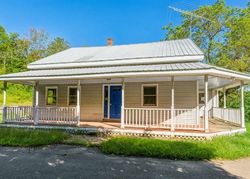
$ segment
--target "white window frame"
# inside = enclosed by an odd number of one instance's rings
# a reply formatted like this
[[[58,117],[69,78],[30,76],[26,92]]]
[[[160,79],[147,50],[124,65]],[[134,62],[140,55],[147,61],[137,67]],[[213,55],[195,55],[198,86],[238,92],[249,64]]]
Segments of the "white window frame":
[[[78,87],[76,86],[68,86],[67,91],[67,105],[69,106],[77,106],[77,104],[75,105],[71,105],[69,104],[69,100],[70,94],[69,95],[70,89],[71,88],[76,88],[76,91]],[[78,97],[76,94],[77,98],[78,98]],[[81,89],[80,90],[81,92]]]
[[[46,86],[45,89],[45,94],[46,92],[45,99],[45,106],[52,107],[56,106],[54,107],[58,106],[58,87],[56,86]],[[47,96],[48,98],[47,94],[48,96],[48,90],[51,89],[56,89],[56,104],[55,105],[51,105],[47,104],[47,98],[48,100]]]
[[[204,90],[200,90],[199,92],[198,90],[198,99],[199,105],[204,105],[205,103],[205,94]],[[200,94],[204,94],[204,98],[203,96],[204,100],[203,98],[203,103],[200,103]]]
[[[141,89],[141,106],[144,107],[153,107],[151,108],[156,107],[158,107],[158,98],[159,94],[158,91],[159,87],[158,89],[158,84],[142,84]],[[144,105],[144,87],[156,87],[156,105]]]

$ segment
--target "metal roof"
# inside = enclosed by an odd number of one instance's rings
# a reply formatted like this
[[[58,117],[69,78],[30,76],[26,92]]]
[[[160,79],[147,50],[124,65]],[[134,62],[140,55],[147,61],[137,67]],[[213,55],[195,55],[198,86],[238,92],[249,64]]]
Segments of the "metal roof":
[[[38,65],[51,64],[74,63],[79,62],[85,63],[83,62],[94,62],[130,59],[137,60],[135,59],[148,58],[173,57],[188,56],[203,56],[203,52],[196,46],[192,40],[188,39],[182,39],[180,40],[175,40],[146,43],[126,45],[103,46],[101,47],[84,47],[72,48],[47,57],[32,63],[28,66]]]
[[[71,79],[78,78],[76,79],[85,78],[89,78],[96,75],[100,78],[107,76],[111,77],[110,78],[119,76],[120,77],[125,77],[128,75],[140,75],[142,74],[147,75],[151,75],[155,73],[160,74],[164,74],[168,73],[169,75],[174,74],[179,74],[181,75],[186,74],[193,75],[198,74],[202,75],[206,74],[217,75],[222,75],[228,78],[236,78],[245,80],[250,81],[250,77],[249,74],[242,73],[226,69],[213,66],[199,62],[189,62],[187,63],[172,63],[158,64],[136,65],[128,65],[112,66],[96,67],[92,67],[64,69],[55,69],[33,70],[10,74],[1,75],[0,80],[11,80],[9,81],[23,80],[30,81],[28,80],[49,79]],[[216,71],[210,71],[214,69]]]
[[[83,68],[63,69],[59,69],[37,70],[33,70],[29,71],[10,74],[8,74],[0,76],[0,80],[2,78],[9,78],[28,77],[38,77],[59,76],[69,76],[80,75],[101,74],[123,73],[128,72],[150,72],[171,71],[185,71],[189,70],[210,69],[210,65],[204,64],[200,62],[194,62],[192,63],[177,63],[165,64],[143,65],[135,65],[119,66],[99,67]]]

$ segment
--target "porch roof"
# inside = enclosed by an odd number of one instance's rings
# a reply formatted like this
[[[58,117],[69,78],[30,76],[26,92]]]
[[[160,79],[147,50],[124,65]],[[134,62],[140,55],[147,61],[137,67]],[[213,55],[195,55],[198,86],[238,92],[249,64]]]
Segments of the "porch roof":
[[[142,76],[158,76],[165,75],[169,76],[174,75],[178,76],[185,75],[201,75],[208,74],[216,76],[222,76],[228,78],[234,78],[247,81],[250,81],[250,75],[226,69],[213,66],[199,62],[190,62],[188,63],[174,63],[162,64],[140,65],[129,65],[117,66],[97,67],[62,69],[33,70],[29,71],[22,72],[10,74],[1,75],[0,78],[1,81],[14,81],[21,80],[19,81],[32,80],[60,79],[73,79],[96,78],[114,78],[119,77]]]

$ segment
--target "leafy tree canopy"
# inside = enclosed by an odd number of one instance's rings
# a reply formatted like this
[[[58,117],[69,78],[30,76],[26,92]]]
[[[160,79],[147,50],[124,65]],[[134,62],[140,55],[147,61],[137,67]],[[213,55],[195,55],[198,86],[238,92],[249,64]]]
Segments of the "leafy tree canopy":
[[[172,39],[189,38],[193,39],[198,46],[202,49],[205,54],[205,62],[212,64],[218,65],[223,67],[244,72],[250,72],[250,6],[250,2],[245,9],[240,9],[226,6],[224,0],[219,0],[211,5],[206,6],[202,6],[192,12],[192,13],[205,18],[190,17],[192,16],[186,14],[182,14],[183,19],[181,24],[176,26],[169,24],[163,27],[164,30],[166,30],[166,35],[165,39],[168,40]]]
[[[26,70],[27,64],[37,60],[69,48],[69,45],[63,38],[57,37],[52,40],[51,41],[48,34],[46,31],[32,28],[30,29],[28,37],[22,37],[16,33],[7,33],[4,27],[0,25],[0,74],[10,73],[22,71]]]

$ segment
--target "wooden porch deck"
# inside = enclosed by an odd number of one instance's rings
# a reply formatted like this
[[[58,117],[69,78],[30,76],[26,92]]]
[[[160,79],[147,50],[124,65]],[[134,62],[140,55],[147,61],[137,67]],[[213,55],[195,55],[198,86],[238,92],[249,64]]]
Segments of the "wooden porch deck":
[[[203,140],[210,139],[216,136],[233,135],[238,133],[242,133],[246,132],[246,129],[237,126],[230,123],[221,121],[214,119],[209,119],[209,132],[205,132],[200,130],[175,130],[174,132],[167,129],[162,129],[152,128],[154,129],[144,128],[126,127],[123,129],[120,128],[120,122],[113,122],[108,121],[96,122],[92,122],[82,121],[79,127],[74,126],[64,125],[60,124],[60,125],[41,123],[35,126],[34,123],[6,123],[0,124],[0,127],[26,128],[37,129],[55,129],[71,131],[78,131],[85,134],[91,133],[102,133],[106,135],[122,135],[133,136],[150,137],[163,138],[172,139],[170,138],[179,139],[184,139]]]
[[[209,132],[207,133],[214,133],[230,131],[234,130],[241,129],[239,126],[226,122],[225,122],[212,118],[213,119],[209,119]],[[102,129],[121,129],[120,126],[120,122],[112,121],[101,121],[99,122],[81,121],[80,126],[81,127],[95,128]],[[152,128],[154,129],[146,128],[147,129],[143,128],[129,127],[125,127],[125,129],[135,130],[144,131],[161,131],[168,132],[171,130],[167,129],[162,129]],[[177,132],[194,133],[204,133],[203,131],[193,130],[176,130]]]

